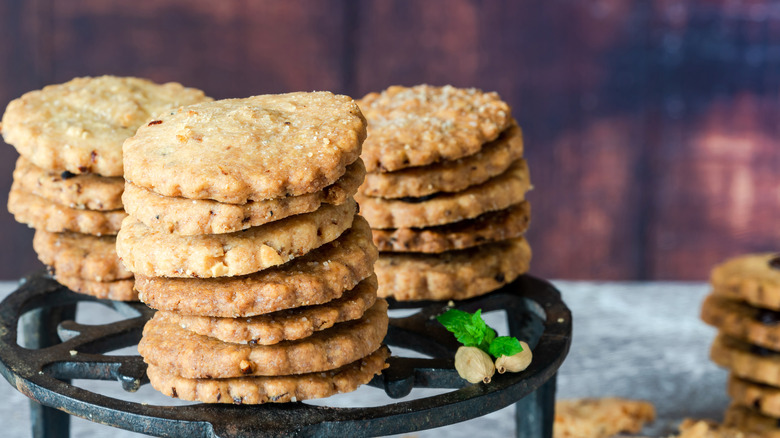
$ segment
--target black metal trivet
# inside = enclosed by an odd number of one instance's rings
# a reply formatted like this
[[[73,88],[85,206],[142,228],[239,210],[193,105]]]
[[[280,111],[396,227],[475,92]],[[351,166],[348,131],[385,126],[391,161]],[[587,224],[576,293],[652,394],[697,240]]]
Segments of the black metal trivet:
[[[390,357],[388,369],[370,383],[394,398],[407,396],[413,388],[445,388],[453,390],[443,394],[376,407],[332,408],[293,403],[252,406],[198,404],[185,406],[153,406],[111,398],[71,385],[69,379],[118,380],[125,390],[133,391],[148,382],[141,356],[116,356],[103,353],[134,345],[140,340],[143,325],[154,312],[142,304],[99,300],[70,291],[41,272],[25,279],[17,290],[0,303],[0,371],[7,380],[26,396],[43,405],[32,409],[34,436],[68,436],[68,416],[52,408],[96,422],[150,435],[170,437],[319,436],[373,436],[401,433],[437,427],[471,419],[516,403],[517,437],[551,438],[554,409],[555,374],[568,352],[571,340],[572,318],[557,290],[548,283],[526,275],[488,295],[457,303],[456,308],[472,312],[481,308],[483,313],[505,309],[510,335],[529,341],[534,357],[530,367],[521,373],[496,374],[490,384],[469,384],[460,378],[454,368],[453,358],[458,345],[453,336],[444,330],[434,318],[445,309],[446,303],[436,302],[399,303],[391,301],[391,308],[419,309],[413,315],[402,318],[391,318],[386,344],[420,352],[432,358]],[[128,319],[103,325],[81,325],[74,321],[76,302],[97,302],[112,308]],[[17,327],[22,316],[26,344],[33,349],[25,349],[17,343]]]

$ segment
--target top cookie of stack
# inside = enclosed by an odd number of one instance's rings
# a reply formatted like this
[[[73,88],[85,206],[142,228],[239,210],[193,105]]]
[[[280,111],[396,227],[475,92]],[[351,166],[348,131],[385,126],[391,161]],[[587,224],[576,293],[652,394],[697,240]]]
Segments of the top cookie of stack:
[[[366,133],[365,120],[353,99],[324,92],[259,96],[193,105],[155,118],[124,143],[126,191],[123,197],[128,214],[117,239],[117,250],[127,268],[134,273],[141,300],[159,311],[146,326],[138,350],[149,365],[148,373],[152,386],[170,396],[213,403],[257,403],[294,401],[354,390],[384,368],[388,350],[380,345],[387,329],[387,303],[377,299],[373,266],[377,255],[366,220],[358,216],[354,196],[366,171],[359,157]]]
[[[2,118],[3,138],[22,155],[17,161],[8,207],[17,220],[36,229],[33,245],[41,261],[51,268],[57,281],[76,291],[104,298],[134,301],[138,297],[133,289],[132,274],[121,266],[115,252],[115,238],[125,214],[121,199],[124,183],[122,177],[122,143],[154,115],[183,105],[210,100],[202,91],[184,87],[177,83],[158,84],[139,78],[104,76],[80,78],[27,93],[9,104]]]
[[[448,299],[463,299],[489,292],[514,279],[528,269],[530,249],[522,235],[528,226],[530,210],[524,194],[530,189],[528,169],[524,160],[522,136],[509,107],[496,93],[484,93],[478,90],[421,85],[410,88],[394,86],[380,93],[370,93],[358,102],[369,123],[369,133],[362,156],[369,172],[357,198],[372,228],[374,241],[381,252],[376,268],[380,284],[379,296],[392,296],[399,300]]]

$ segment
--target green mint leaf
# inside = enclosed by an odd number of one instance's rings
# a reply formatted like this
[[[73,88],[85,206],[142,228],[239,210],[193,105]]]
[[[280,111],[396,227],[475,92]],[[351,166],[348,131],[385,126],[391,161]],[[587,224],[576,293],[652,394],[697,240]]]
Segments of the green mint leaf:
[[[507,336],[497,337],[495,330],[488,326],[481,316],[481,308],[473,314],[456,309],[451,309],[446,312],[438,316],[437,319],[448,331],[452,332],[460,343],[466,346],[477,347],[497,358],[503,355],[510,356],[523,351],[522,347],[516,338]]]
[[[486,337],[495,337],[495,332],[489,328],[481,317],[481,312],[479,309],[474,315],[455,309],[451,309],[443,314],[438,316],[437,319],[447,330],[453,333],[458,341],[466,346],[479,347],[486,350],[483,346]]]
[[[523,349],[519,341],[515,337],[505,336],[494,338],[489,347],[489,353],[496,358],[503,356],[511,356],[520,352],[524,350]]]
[[[437,321],[441,323],[447,330],[454,333],[457,330],[459,330],[470,322],[471,314],[457,309],[449,309],[448,311],[436,317]]]

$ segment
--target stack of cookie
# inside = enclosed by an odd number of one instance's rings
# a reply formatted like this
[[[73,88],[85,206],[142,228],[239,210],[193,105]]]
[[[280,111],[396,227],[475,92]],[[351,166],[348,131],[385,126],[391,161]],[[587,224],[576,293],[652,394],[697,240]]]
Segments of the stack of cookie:
[[[155,113],[180,106],[207,100],[202,91],[183,87],[178,83],[156,84],[143,79],[106,76],[94,78],[80,78],[27,93],[9,104],[2,118],[3,136],[6,142],[14,146],[20,154],[13,176],[14,180],[9,196],[8,207],[17,220],[36,229],[33,245],[41,261],[48,266],[57,281],[75,291],[103,298],[119,300],[137,300],[131,274],[120,264],[115,251],[115,237],[125,216],[121,199],[124,183],[122,176],[122,143]]]
[[[134,273],[141,300],[158,311],[145,327],[139,350],[147,364],[151,386],[172,397],[203,402],[249,404],[304,400],[353,390],[383,370],[389,351],[381,344],[387,330],[387,302],[376,297],[377,281],[372,268],[377,256],[367,222],[358,215],[354,196],[366,173],[359,156],[366,133],[365,120],[353,99],[324,92],[261,96],[193,105],[151,121],[124,143],[126,190],[123,200],[130,216],[123,221],[116,248],[127,268]]]
[[[749,254],[729,260],[714,268],[711,275],[712,293],[705,299],[702,309],[702,320],[720,330],[711,348],[711,358],[717,364],[730,370],[728,390],[733,402],[726,413],[726,424],[766,435],[770,433],[780,435],[780,254]]]
[[[421,85],[409,88],[394,85],[381,93],[370,93],[358,102],[368,121],[369,134],[364,146],[363,157],[368,173],[357,198],[363,213],[372,227],[374,241],[381,252],[376,268],[380,284],[379,295],[400,300],[432,300],[465,299],[492,291],[527,271],[532,253],[523,235],[529,223],[530,207],[524,196],[530,188],[528,168],[523,158],[523,143],[520,129],[512,118],[509,106],[494,93],[484,93],[478,90]]]

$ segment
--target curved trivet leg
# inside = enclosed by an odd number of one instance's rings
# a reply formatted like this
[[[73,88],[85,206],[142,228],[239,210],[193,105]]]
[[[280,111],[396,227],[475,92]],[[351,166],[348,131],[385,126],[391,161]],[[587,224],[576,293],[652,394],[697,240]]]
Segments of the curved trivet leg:
[[[528,395],[515,404],[516,438],[551,438],[554,419],[555,397],[557,373],[534,392]]]
[[[57,333],[57,327],[60,322],[66,319],[75,320],[75,314],[76,304],[51,308],[41,308],[33,310],[25,314],[22,319],[23,341],[26,348],[40,349],[60,343]],[[34,438],[69,438],[70,415],[59,410],[41,405],[30,399],[30,416],[32,428],[32,434]]]

